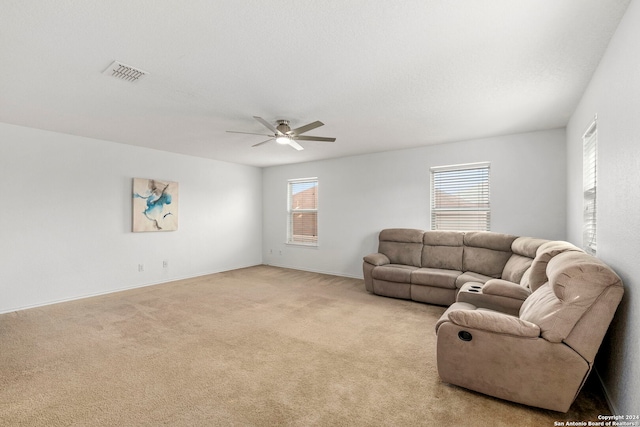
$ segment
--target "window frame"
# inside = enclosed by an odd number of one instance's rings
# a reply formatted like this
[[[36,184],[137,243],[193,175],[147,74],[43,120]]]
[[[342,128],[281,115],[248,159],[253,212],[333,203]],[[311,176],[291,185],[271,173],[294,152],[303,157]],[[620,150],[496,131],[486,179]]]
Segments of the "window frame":
[[[318,196],[319,181],[317,177],[310,177],[306,178],[289,179],[287,182],[287,229],[286,244],[291,245],[311,247],[318,247],[318,210],[319,194]],[[296,208],[292,207],[293,197],[293,189],[295,184],[300,184],[302,183],[308,183],[312,185],[309,188],[315,187],[315,208]],[[310,236],[311,240],[300,239],[296,239],[294,233],[294,215],[299,214],[304,214],[306,213],[315,213],[315,234],[308,235],[304,234],[301,236]]]
[[[430,167],[430,230],[481,231],[491,231],[491,216],[490,189],[491,163],[488,161],[481,162],[441,166]],[[449,180],[451,186],[456,185],[454,181],[458,181],[457,187],[451,187],[462,191],[465,184],[478,184],[478,178],[473,176],[464,177],[465,171],[479,170],[480,169],[482,174],[486,174],[486,187],[477,193],[477,201],[487,206],[485,207],[476,206],[474,207],[466,207],[438,206],[438,201],[439,197],[436,196],[436,183],[439,178]],[[471,227],[463,227],[465,220],[463,219],[457,220],[458,228],[442,227],[437,226],[445,220],[438,221],[438,214],[447,214],[456,216],[456,213],[461,213],[464,212],[470,216],[474,213],[484,213],[484,220],[480,217],[475,223],[483,223],[484,227],[479,228]],[[444,174],[451,173],[448,179]],[[438,177],[439,173],[443,176]]]
[[[597,153],[598,143],[597,115],[582,136],[583,162],[582,191],[583,197],[583,222],[582,226],[583,232],[582,245],[585,252],[595,256],[597,252],[597,169],[598,157]]]

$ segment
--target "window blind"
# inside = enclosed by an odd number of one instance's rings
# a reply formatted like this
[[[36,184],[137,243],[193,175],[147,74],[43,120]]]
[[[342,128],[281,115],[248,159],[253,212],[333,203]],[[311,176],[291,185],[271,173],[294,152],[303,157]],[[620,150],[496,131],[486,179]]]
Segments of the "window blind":
[[[317,229],[318,207],[318,182],[317,178],[305,178],[305,179],[288,180],[288,208],[287,231],[287,243],[309,245],[317,245],[318,237]]]
[[[468,231],[477,230],[486,231],[490,230],[490,162],[436,167],[430,168],[431,180],[431,230],[453,230]]]
[[[597,200],[596,194],[597,184],[597,127],[595,119],[583,136],[583,249],[588,253],[596,255],[596,242]]]

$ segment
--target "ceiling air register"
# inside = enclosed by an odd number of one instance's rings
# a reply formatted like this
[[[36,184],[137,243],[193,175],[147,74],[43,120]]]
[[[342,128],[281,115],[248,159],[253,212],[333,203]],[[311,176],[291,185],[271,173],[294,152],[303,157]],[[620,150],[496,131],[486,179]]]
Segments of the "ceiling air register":
[[[148,72],[139,69],[119,62],[115,60],[102,74],[113,76],[112,77],[131,82],[135,82],[146,76]]]

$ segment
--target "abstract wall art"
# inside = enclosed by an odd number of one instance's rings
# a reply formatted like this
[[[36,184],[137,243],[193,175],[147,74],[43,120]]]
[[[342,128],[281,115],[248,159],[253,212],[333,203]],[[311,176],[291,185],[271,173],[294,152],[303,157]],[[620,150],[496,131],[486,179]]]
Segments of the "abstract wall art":
[[[132,232],[160,231],[175,231],[178,227],[178,183],[174,182],[140,178],[133,178],[133,211]]]

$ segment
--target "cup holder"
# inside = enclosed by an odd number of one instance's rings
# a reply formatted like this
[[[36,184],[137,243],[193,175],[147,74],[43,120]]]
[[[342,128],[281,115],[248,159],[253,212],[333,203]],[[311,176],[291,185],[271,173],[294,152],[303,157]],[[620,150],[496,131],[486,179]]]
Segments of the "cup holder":
[[[475,289],[471,288],[473,289],[468,289],[469,292],[478,293],[480,292],[479,289]]]
[[[483,288],[479,285],[471,285],[470,287],[474,289],[480,289]]]

